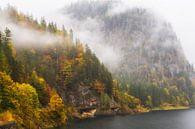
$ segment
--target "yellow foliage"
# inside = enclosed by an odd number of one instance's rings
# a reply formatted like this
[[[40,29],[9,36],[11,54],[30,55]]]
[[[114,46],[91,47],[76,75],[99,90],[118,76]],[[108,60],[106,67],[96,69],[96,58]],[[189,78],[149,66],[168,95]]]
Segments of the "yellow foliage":
[[[143,107],[144,106],[138,105],[136,107],[136,112],[140,112],[138,113],[143,112],[149,112],[149,110],[148,109]]]
[[[9,77],[6,73],[0,72],[0,86],[8,86],[13,84],[13,82],[10,77],[10,75]]]
[[[0,121],[5,121],[6,122],[10,121],[14,121],[14,119],[12,113],[8,111],[1,113],[0,116]]]
[[[119,88],[119,82],[117,80],[113,80],[112,84],[113,82],[112,93],[115,98],[117,96],[117,92]]]
[[[64,104],[63,101],[58,94],[53,94],[55,95],[52,95],[50,100],[49,105],[51,108],[52,109],[56,109],[54,110],[59,109],[60,109],[64,108]]]
[[[66,124],[67,120],[67,114],[68,108],[65,108],[64,104],[61,97],[57,94],[55,90],[52,90],[50,101],[48,107],[45,108],[41,110],[40,118],[42,122],[42,124],[41,122],[43,128],[47,128],[55,126],[58,126]]]

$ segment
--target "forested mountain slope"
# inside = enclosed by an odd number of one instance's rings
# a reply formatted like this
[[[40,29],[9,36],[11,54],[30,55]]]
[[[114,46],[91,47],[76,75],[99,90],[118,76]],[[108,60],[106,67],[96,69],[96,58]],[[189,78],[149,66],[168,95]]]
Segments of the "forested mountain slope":
[[[84,2],[82,1],[71,5],[63,10],[64,17],[70,18],[71,24],[65,24],[60,30],[54,22],[48,22],[43,18],[39,21],[18,11],[14,8],[9,6],[5,9],[0,11],[0,113],[0,121],[4,120],[15,120],[17,124],[17,128],[46,128],[66,124],[68,119],[73,117],[84,118],[89,115],[86,109],[91,109],[95,110],[97,114],[102,114],[133,113],[147,111],[155,107],[172,106],[172,107],[183,106],[187,107],[195,101],[194,89],[189,78],[189,73],[192,69],[185,57],[179,41],[170,24],[156,18],[155,15],[145,9],[134,8],[119,12],[113,11],[118,2],[109,1],[105,2],[99,1]],[[81,43],[84,41],[75,38],[80,28],[80,26],[88,32],[84,31],[80,32],[90,39],[88,45]],[[67,31],[66,26],[73,28]],[[95,23],[92,25],[87,23]]]
[[[117,112],[128,112],[128,113],[139,112],[145,110],[141,105],[140,100],[122,91],[119,89],[118,81],[114,79],[108,69],[100,61],[87,45],[83,44],[77,38],[75,41],[73,40],[73,30],[67,31],[63,26],[62,29],[58,29],[54,23],[48,23],[43,19],[39,22],[32,17],[20,13],[13,7],[8,7],[7,9],[0,11],[1,19],[1,29],[4,29],[0,31],[0,121],[13,120],[17,122],[17,128],[47,128],[47,127],[59,126],[59,125],[66,124],[68,118],[75,117],[82,117],[82,112],[79,112],[81,108],[90,108],[93,107],[93,109],[98,110],[98,112],[105,111],[118,113]],[[111,110],[111,108],[117,105],[117,112]],[[9,22],[8,26],[3,26],[5,23],[2,22]],[[16,34],[15,32],[21,32]],[[27,36],[23,38],[21,36]],[[32,37],[37,39],[32,39]],[[27,34],[23,33],[26,32]]]
[[[82,1],[65,8],[63,12],[65,16],[69,14],[72,19],[80,21],[80,23],[88,22],[89,19],[96,22],[97,27],[95,32],[90,30],[90,24],[86,27],[88,32],[100,34],[96,36],[102,38],[100,44],[109,46],[117,53],[118,59],[112,62],[103,61],[113,74],[116,77],[121,81],[121,87],[129,91],[129,93],[139,97],[141,100],[146,102],[148,96],[152,97],[154,105],[162,104],[162,102],[175,103],[176,99],[178,95],[171,93],[173,89],[177,89],[180,95],[182,94],[181,99],[191,97],[191,83],[189,79],[189,72],[192,71],[192,67],[187,60],[185,56],[179,40],[177,37],[170,24],[159,18],[149,10],[140,8],[131,8],[121,11],[119,7],[121,3],[119,2],[108,1],[104,2],[96,1]],[[155,93],[146,89],[152,89],[156,90]],[[97,54],[97,56],[102,55],[94,50]],[[113,67],[113,64],[117,64],[117,67]],[[164,93],[167,89],[169,93]],[[115,10],[118,9],[118,12]]]

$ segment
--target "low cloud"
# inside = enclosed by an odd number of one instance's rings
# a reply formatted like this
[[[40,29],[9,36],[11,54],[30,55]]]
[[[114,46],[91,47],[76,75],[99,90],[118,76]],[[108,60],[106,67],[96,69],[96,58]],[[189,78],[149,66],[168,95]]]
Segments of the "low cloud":
[[[12,38],[13,41],[16,47],[29,47],[27,46],[41,47],[47,44],[49,44],[61,41],[62,39],[61,37],[57,36],[54,35],[48,32],[41,32],[37,30],[28,28],[29,27],[25,27],[19,24],[17,24],[10,19],[9,13],[5,12],[1,12],[0,15],[0,31],[4,31],[6,27],[10,29],[11,30]]]

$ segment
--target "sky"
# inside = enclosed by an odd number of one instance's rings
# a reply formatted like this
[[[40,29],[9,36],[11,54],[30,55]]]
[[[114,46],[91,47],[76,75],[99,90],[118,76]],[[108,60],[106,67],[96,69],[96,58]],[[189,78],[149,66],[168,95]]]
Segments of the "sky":
[[[193,63],[195,66],[195,1],[193,0],[122,0],[125,4],[125,6],[130,7],[143,7],[151,10],[157,14],[160,17],[168,22],[172,24],[173,28],[177,35],[179,39],[180,40],[185,54],[190,63]],[[56,18],[51,16],[51,15],[58,11],[66,5],[79,1],[80,0],[0,0],[0,7],[3,8],[5,7],[9,4],[13,6],[17,7],[18,10],[24,12],[25,14],[29,14],[32,15],[38,19],[42,18],[40,17],[45,17],[47,20],[52,21],[59,23],[56,21],[61,19],[54,19]]]

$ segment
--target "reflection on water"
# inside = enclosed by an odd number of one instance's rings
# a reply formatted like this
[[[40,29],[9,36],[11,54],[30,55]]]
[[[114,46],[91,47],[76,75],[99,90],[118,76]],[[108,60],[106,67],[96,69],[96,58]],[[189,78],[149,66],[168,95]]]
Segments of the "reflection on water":
[[[195,109],[191,109],[191,110],[170,111],[161,111],[148,113],[144,114],[123,116],[103,117],[96,118],[78,122],[72,124],[65,128],[66,127],[57,128],[60,129],[195,129]]]

